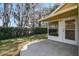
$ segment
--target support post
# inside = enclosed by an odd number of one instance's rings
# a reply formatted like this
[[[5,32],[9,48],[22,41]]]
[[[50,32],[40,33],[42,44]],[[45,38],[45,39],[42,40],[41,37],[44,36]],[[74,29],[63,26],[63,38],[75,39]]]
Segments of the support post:
[[[49,23],[47,23],[47,34],[49,37]]]
[[[78,57],[79,55],[79,2],[78,5],[78,15],[77,26],[77,32],[78,30],[77,35],[77,39],[78,43],[77,41],[78,45]]]

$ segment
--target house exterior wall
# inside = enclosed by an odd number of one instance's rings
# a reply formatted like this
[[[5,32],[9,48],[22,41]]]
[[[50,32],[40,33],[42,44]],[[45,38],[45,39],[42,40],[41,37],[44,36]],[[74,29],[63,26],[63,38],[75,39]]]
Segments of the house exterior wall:
[[[64,18],[59,20],[58,23],[59,21],[58,26],[58,32],[59,36],[52,36],[48,35],[48,39],[57,41],[66,43],[70,44],[77,45],[77,39],[78,41],[77,35],[78,37],[77,32],[79,31],[75,30],[75,32],[76,36],[75,34],[75,41],[71,40],[69,40],[65,39],[65,20],[75,19],[76,20],[75,25],[75,29],[77,28],[77,23],[76,23],[78,19],[76,18],[78,17],[70,17],[68,18]],[[49,32],[49,31],[48,30],[48,32]]]

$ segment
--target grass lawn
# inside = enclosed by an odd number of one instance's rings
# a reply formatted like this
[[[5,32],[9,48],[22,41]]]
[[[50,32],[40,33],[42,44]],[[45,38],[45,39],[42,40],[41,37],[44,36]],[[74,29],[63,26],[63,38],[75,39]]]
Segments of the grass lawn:
[[[4,40],[0,40],[0,55],[3,56],[12,56],[17,55],[22,47],[26,44],[32,41],[37,40],[43,39],[47,39],[47,34],[35,34],[37,35],[33,35],[20,38],[8,39]]]

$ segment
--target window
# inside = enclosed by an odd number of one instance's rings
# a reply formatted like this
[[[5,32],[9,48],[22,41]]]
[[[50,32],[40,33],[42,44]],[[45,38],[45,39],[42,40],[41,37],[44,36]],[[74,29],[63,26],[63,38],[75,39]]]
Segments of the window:
[[[75,40],[75,20],[69,20],[65,22],[65,37],[66,39]]]
[[[49,24],[49,35],[56,36],[58,36],[58,22],[54,22],[51,24]]]

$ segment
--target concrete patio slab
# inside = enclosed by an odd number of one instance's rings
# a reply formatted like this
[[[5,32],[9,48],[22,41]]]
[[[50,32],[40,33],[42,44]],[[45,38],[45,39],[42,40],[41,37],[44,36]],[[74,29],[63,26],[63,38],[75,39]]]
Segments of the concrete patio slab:
[[[51,40],[40,40],[42,41],[37,41],[33,43],[33,42],[24,46],[20,53],[20,56],[77,56],[78,54],[78,50],[77,46],[64,43],[58,42]]]

